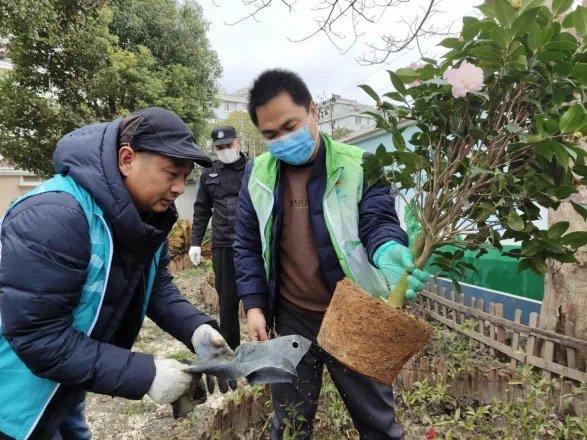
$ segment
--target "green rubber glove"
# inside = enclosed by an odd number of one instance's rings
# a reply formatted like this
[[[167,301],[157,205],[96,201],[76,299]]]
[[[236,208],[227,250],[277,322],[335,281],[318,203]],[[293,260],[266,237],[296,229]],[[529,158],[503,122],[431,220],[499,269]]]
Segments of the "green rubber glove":
[[[395,241],[389,241],[380,246],[375,253],[373,259],[375,264],[382,272],[389,288],[392,291],[407,271],[408,275],[408,289],[406,293],[406,299],[413,300],[419,291],[421,291],[430,279],[430,274],[414,267],[412,252],[409,248]]]

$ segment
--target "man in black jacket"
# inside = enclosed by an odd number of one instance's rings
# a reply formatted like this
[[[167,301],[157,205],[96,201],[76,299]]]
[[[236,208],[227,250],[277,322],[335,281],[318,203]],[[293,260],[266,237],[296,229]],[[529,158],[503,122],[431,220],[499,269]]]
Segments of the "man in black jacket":
[[[196,147],[189,127],[174,113],[161,108],[149,108],[111,122],[83,127],[62,137],[53,156],[56,175],[15,203],[4,217],[0,231],[0,438],[33,439],[68,438],[87,439],[90,435],[82,417],[85,391],[140,400],[146,394],[159,404],[172,403],[197,385],[181,363],[131,350],[146,314],[161,328],[183,343],[201,359],[220,353],[231,353],[212,319],[195,308],[178,290],[168,269],[169,255],[166,237],[178,217],[173,201],[182,193],[194,162],[207,167],[211,161]],[[226,380],[218,384],[226,390]],[[68,423],[62,423],[69,413]]]
[[[240,342],[240,332],[238,314],[238,297],[235,285],[235,274],[233,260],[234,223],[238,197],[247,158],[240,150],[240,141],[233,126],[220,126],[213,129],[211,137],[218,160],[214,161],[213,166],[204,170],[201,175],[199,188],[194,206],[192,233],[192,246],[188,252],[193,265],[199,265],[201,258],[201,244],[211,216],[212,222],[213,267],[215,274],[215,282],[220,304],[220,331],[232,349],[236,348]]]

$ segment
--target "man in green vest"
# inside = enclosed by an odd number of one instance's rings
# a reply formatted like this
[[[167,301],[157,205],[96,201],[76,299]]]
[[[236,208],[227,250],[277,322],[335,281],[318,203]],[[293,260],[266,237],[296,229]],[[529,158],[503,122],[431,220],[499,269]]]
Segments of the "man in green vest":
[[[409,271],[407,297],[411,300],[430,278],[427,273],[414,269],[406,234],[400,227],[389,185],[383,182],[370,186],[363,174],[363,150],[335,141],[318,131],[318,111],[307,87],[298,75],[286,70],[276,69],[264,72],[255,81],[249,95],[249,115],[267,141],[268,152],[247,166],[240,194],[235,227],[235,264],[238,292],[247,313],[247,331],[252,340],[267,340],[272,328],[279,335],[299,334],[313,341],[312,347],[297,368],[298,377],[293,384],[276,384],[271,387],[274,411],[271,439],[281,439],[286,425],[303,439],[310,438],[320,392],[323,368],[326,366],[349,411],[351,417],[362,439],[402,439],[404,431],[395,420],[392,389],[346,368],[316,345],[316,338],[323,318],[337,283],[346,276],[374,296],[387,297],[405,272]]]

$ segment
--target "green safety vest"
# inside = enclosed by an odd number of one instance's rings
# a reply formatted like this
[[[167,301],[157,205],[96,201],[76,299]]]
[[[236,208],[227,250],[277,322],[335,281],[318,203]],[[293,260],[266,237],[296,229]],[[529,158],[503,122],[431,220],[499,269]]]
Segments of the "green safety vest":
[[[339,142],[322,135],[324,142],[326,161],[326,187],[323,202],[323,208],[326,225],[340,264],[345,274],[365,291],[376,297],[388,297],[389,290],[381,271],[370,264],[367,253],[359,237],[359,211],[358,206],[362,198],[364,177],[362,164],[364,151],[357,147]],[[272,212],[274,203],[274,192],[277,178],[278,160],[268,152],[255,159],[248,187],[252,203],[259,221],[263,260],[267,279],[270,275],[271,259]]]
[[[86,216],[89,228],[91,256],[87,270],[86,281],[82,289],[78,306],[74,309],[72,327],[89,336],[96,324],[107,288],[107,282],[112,260],[113,249],[112,236],[102,211],[89,193],[75,182],[70,176],[57,175],[38,186],[26,195],[16,200],[8,209],[7,213],[19,203],[32,196],[50,191],[67,193],[73,196],[80,205]],[[13,350],[4,336],[0,321],[0,431],[18,440],[27,439],[33,432],[49,403],[59,387],[59,383],[37,376],[30,371]],[[142,318],[145,316],[157,269],[162,247],[160,247],[152,260],[148,276],[144,302],[142,308]]]

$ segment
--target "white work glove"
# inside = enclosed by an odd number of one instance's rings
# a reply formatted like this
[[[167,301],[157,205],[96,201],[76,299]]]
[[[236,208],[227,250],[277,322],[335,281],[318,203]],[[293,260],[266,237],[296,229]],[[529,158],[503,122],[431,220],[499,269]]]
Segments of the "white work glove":
[[[192,336],[191,340],[196,356],[197,360],[222,360],[229,361],[234,359],[235,355],[232,350],[219,332],[211,326],[206,323],[196,328]],[[227,380],[221,377],[216,377],[220,391],[225,394],[229,388],[236,389],[236,383]],[[214,382],[214,376],[206,374],[206,383],[209,394],[213,393],[215,387]]]
[[[191,261],[194,266],[198,266],[200,264],[201,260],[201,247],[197,246],[191,246],[188,253]]]
[[[175,360],[170,359],[154,358],[156,374],[150,389],[146,394],[158,404],[165,404],[174,402],[184,395],[188,393],[198,378],[190,374],[183,371],[187,366]]]

